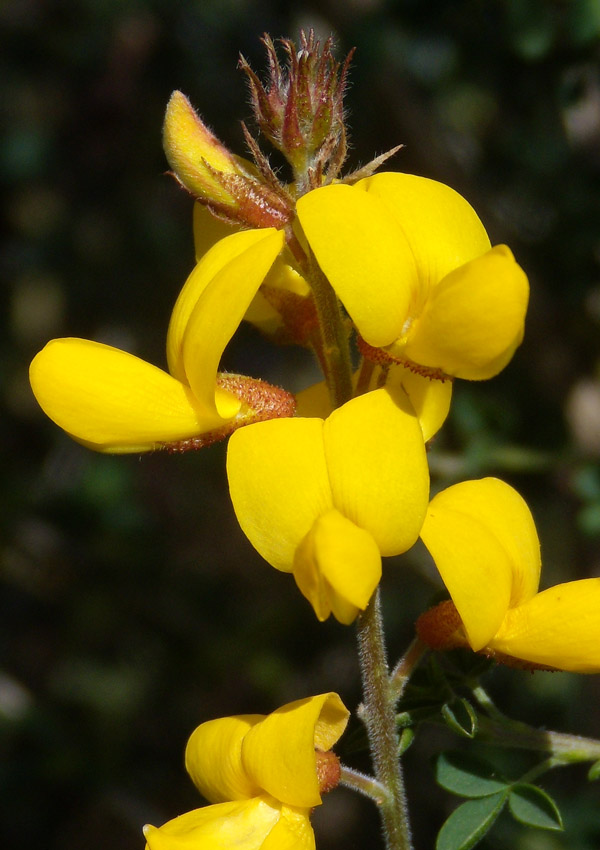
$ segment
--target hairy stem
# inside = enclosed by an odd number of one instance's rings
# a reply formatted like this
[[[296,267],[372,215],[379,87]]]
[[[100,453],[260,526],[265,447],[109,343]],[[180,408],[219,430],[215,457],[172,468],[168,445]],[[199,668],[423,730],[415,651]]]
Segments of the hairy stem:
[[[387,795],[386,789],[375,779],[349,767],[342,765],[341,767],[340,784],[366,796],[380,806],[385,800]]]
[[[325,377],[333,406],[338,407],[353,397],[351,361],[348,333],[343,320],[339,302],[333,289],[312,254],[309,258],[309,277],[319,320],[321,339],[320,359],[325,373]]]
[[[408,683],[413,672],[423,657],[430,649],[417,637],[412,642],[403,656],[398,662],[390,677],[390,684],[391,696],[396,704],[401,697],[405,688]]]
[[[387,792],[380,804],[380,810],[387,850],[412,850],[403,778],[399,758],[399,742],[395,720],[395,703],[388,671],[378,589],[365,612],[359,617],[357,630],[360,662],[363,685],[364,701],[358,712],[365,725],[373,758],[376,779]]]

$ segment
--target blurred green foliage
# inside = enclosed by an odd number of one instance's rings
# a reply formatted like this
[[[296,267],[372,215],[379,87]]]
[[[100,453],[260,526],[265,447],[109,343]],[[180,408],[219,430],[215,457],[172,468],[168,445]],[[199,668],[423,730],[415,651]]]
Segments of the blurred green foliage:
[[[359,699],[352,630],[317,622],[289,579],[263,565],[235,526],[224,482],[222,445],[194,456],[108,457],[94,455],[67,440],[37,409],[27,385],[27,363],[48,338],[62,334],[90,337],[126,347],[161,365],[169,310],[192,265],[191,202],[166,176],[160,141],[161,116],[171,89],[181,88],[222,138],[241,151],[239,120],[250,113],[243,81],[235,67],[239,50],[260,70],[260,34],[295,36],[300,26],[336,34],[341,52],[357,46],[349,98],[353,166],[403,141],[393,166],[449,182],[475,205],[495,242],[507,241],[531,277],[532,299],[525,341],[508,370],[486,385],[457,384],[453,414],[431,453],[436,488],[467,475],[500,474],[527,496],[538,523],[545,560],[544,584],[600,574],[600,71],[600,6],[596,0],[326,0],[313,4],[263,0],[137,0],[9,0],[0,5],[1,171],[3,190],[1,383],[3,470],[0,492],[1,568],[0,742],[4,843],[13,850],[38,846],[52,850],[141,848],[140,824],[159,823],[199,803],[181,765],[184,741],[196,724],[215,715],[265,710],[309,693],[337,689],[350,707]],[[504,709],[530,722],[599,737],[598,679],[496,670],[486,680]],[[585,770],[569,769],[547,780],[565,816],[565,835],[530,835],[502,818],[487,846],[525,850],[596,850],[600,842],[596,787],[585,785]],[[407,558],[411,569],[388,566],[383,580],[391,654],[402,652],[416,618],[438,585],[430,565],[419,548]],[[449,741],[437,730],[407,751],[407,772],[418,846],[427,847],[454,803],[438,788],[424,760]],[[319,848],[370,846],[379,826],[370,807],[338,791],[316,815]],[[227,367],[284,382],[293,368],[310,380],[310,364],[297,352],[274,352],[246,328],[227,354]]]

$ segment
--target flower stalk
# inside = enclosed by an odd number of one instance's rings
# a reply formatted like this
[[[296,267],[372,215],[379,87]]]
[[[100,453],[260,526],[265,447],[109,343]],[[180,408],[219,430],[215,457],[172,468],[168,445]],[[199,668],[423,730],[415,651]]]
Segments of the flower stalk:
[[[379,807],[382,821],[387,850],[411,850],[412,846],[403,777],[398,754],[400,744],[395,721],[395,701],[389,677],[379,594],[377,590],[366,611],[358,618],[357,629],[359,656],[363,686],[364,701],[359,710],[359,715],[365,725],[373,758],[376,778],[387,792]]]

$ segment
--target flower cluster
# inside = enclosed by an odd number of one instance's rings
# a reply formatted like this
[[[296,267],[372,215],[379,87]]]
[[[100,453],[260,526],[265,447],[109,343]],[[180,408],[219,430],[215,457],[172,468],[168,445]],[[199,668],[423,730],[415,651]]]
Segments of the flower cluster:
[[[428,507],[429,479],[425,445],[443,423],[449,409],[453,379],[481,380],[493,377],[507,364],[522,339],[528,296],[527,277],[505,245],[491,247],[485,228],[470,204],[454,190],[434,180],[403,173],[372,173],[377,163],[343,179],[338,176],[344,136],[341,101],[348,63],[340,70],[328,41],[322,52],[311,33],[297,54],[291,42],[284,42],[290,67],[281,69],[272,41],[266,40],[272,72],[265,88],[245,63],[259,127],[308,180],[282,185],[246,131],[255,165],[232,155],[202,122],[185,97],[176,91],[167,108],[164,132],[166,154],[178,179],[197,199],[194,224],[197,262],[175,303],[167,335],[168,372],[100,342],[69,338],[51,341],[31,362],[31,386],[43,410],[72,437],[100,452],[139,452],[161,448],[177,451],[200,447],[231,434],[227,464],[230,492],[240,526],[260,554],[277,569],[291,573],[321,621],[332,614],[346,625],[365,609],[381,577],[381,558],[407,551],[421,534],[454,601],[422,619],[419,633],[435,646],[466,644],[474,650],[564,669],[597,669],[596,637],[588,624],[597,594],[595,580],[537,594],[536,533],[523,502],[498,481],[466,482],[439,494]],[[244,318],[278,341],[290,341],[312,348],[324,370],[325,382],[294,396],[255,378],[218,372],[222,352]],[[572,617],[586,633],[589,653],[565,648],[583,643],[573,630],[570,641],[557,624]],[[350,374],[352,333],[363,361],[358,373]],[[540,624],[555,624],[553,641]],[[482,582],[497,590],[481,596]]]
[[[254,163],[233,155],[204,124],[184,95],[175,91],[167,108],[164,130],[165,153],[177,179],[195,198],[194,229],[197,262],[175,302],[167,334],[167,372],[102,342],[70,338],[51,341],[32,361],[29,378],[38,402],[49,417],[77,441],[100,452],[186,451],[230,436],[227,461],[230,495],[241,529],[259,553],[274,569],[291,573],[321,622],[331,616],[348,625],[366,611],[382,576],[382,558],[405,553],[421,536],[452,598],[422,615],[416,627],[421,641],[438,650],[464,646],[510,664],[585,672],[600,672],[600,579],[570,582],[539,593],[540,548],[533,520],[524,500],[509,486],[494,478],[459,483],[430,498],[426,445],[448,416],[454,379],[477,381],[494,377],[507,365],[522,340],[529,293],[528,279],[506,245],[492,246],[482,222],[465,198],[441,182],[407,173],[375,172],[385,155],[354,174],[341,176],[346,147],[342,97],[348,65],[335,62],[329,40],[322,51],[311,33],[298,51],[286,40],[287,70],[280,66],[273,43],[266,38],[271,73],[265,86],[242,59],[249,80],[257,126],[288,159],[293,179],[283,184],[245,126],[244,131]],[[186,754],[187,771],[210,805],[145,831],[149,850],[236,847],[246,850],[314,847],[309,815],[338,765],[328,752],[346,727],[347,711],[335,693],[290,704],[267,716],[233,717],[201,725],[191,737]],[[273,341],[310,347],[322,368],[324,381],[295,395],[256,378],[219,371],[222,353],[242,321],[251,322]]]

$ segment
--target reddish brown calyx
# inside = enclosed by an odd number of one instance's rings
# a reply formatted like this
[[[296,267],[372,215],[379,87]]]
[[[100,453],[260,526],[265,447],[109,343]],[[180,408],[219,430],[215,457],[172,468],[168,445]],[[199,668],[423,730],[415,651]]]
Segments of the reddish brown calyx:
[[[432,380],[437,380],[443,382],[448,381],[452,381],[453,377],[447,374],[440,369],[428,367],[414,362],[407,358],[397,356],[382,348],[376,348],[367,343],[362,337],[358,336],[357,341],[357,346],[360,352],[365,359],[381,366],[394,364],[403,366],[415,373]]]
[[[319,792],[323,794],[327,793],[334,789],[339,783],[341,775],[341,767],[339,759],[333,751],[323,751],[315,749],[316,761],[316,765],[319,788]]]
[[[201,449],[227,438],[240,427],[271,419],[292,417],[295,413],[296,403],[294,396],[287,391],[261,380],[240,375],[220,373],[217,377],[217,385],[243,401],[242,409],[235,418],[224,423],[222,427],[200,435],[164,445],[163,448],[170,453],[182,453]]]
[[[417,634],[421,641],[434,650],[446,650],[469,646],[460,616],[452,600],[447,600],[425,612],[419,617],[416,623]]]

